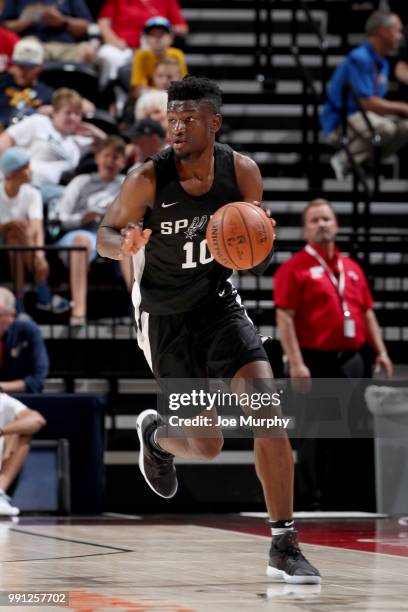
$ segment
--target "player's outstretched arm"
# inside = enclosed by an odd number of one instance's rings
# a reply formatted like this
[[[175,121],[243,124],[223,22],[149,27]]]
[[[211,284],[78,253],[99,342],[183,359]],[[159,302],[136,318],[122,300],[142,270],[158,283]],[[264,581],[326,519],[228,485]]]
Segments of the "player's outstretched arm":
[[[119,260],[133,255],[147,244],[150,237],[151,231],[147,229],[142,231],[139,226],[147,210],[154,203],[155,183],[155,173],[153,163],[148,162],[139,169],[129,174],[123,183],[120,193],[105,214],[97,233],[97,251],[101,256]]]

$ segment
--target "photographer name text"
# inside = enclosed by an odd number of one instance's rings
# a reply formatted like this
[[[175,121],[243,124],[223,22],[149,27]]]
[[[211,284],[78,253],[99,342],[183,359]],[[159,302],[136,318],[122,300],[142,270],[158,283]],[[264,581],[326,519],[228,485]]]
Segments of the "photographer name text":
[[[250,415],[241,415],[237,418],[217,415],[214,419],[210,416],[199,415],[192,417],[180,417],[176,415],[171,415],[168,419],[168,424],[173,427],[212,427],[216,426],[221,427],[245,427],[282,428],[286,429],[289,425],[290,419],[276,416],[269,418]]]

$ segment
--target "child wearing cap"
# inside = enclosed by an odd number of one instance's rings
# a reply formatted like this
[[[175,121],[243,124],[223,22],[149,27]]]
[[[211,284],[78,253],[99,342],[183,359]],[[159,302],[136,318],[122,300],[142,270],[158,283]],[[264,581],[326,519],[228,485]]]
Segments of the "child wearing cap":
[[[187,69],[184,52],[172,46],[173,36],[170,22],[163,17],[153,17],[147,21],[144,27],[145,39],[147,48],[138,50],[134,54],[132,67],[131,80],[131,97],[137,97],[147,89],[155,86],[154,82],[155,70],[158,64],[164,60],[172,60],[178,65],[179,71],[178,79],[182,79],[187,73]]]
[[[147,20],[153,17],[163,16],[171,22],[174,31],[177,36],[184,37],[188,32],[188,26],[183,16],[178,0],[105,0],[98,18],[98,23],[104,44],[100,48],[98,52],[98,59],[100,67],[100,81],[101,87],[105,87],[109,80],[117,78],[118,70],[123,66],[131,61],[133,51],[144,46],[143,35],[143,29]]]
[[[8,62],[11,57],[14,48],[16,44],[19,40],[19,36],[15,33],[8,29],[0,25],[0,73],[6,70]],[[0,0],[0,17],[3,11],[4,5],[3,0]]]
[[[31,185],[30,157],[24,149],[17,147],[11,147],[0,158],[0,171],[3,178],[0,182],[0,241],[9,246],[28,246],[39,247],[39,250],[23,252],[10,252],[10,261],[13,278],[16,290],[17,306],[17,311],[24,311],[23,303],[25,283],[25,271],[27,270],[33,274],[37,289],[37,307],[46,310],[52,310],[57,313],[66,311],[69,307],[69,302],[57,296],[52,296],[48,283],[49,268],[43,249],[44,244],[43,223],[43,207],[40,192]]]

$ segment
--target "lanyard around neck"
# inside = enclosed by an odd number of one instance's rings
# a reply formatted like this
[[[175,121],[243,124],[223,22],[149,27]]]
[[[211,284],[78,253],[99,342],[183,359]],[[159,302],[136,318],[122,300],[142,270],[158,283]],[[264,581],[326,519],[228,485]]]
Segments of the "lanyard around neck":
[[[311,245],[307,244],[305,247],[306,252],[316,259],[323,268],[332,283],[336,289],[341,299],[342,303],[343,312],[346,317],[351,316],[344,297],[345,285],[346,282],[343,262],[341,257],[338,257],[339,277],[338,280],[323,258]]]

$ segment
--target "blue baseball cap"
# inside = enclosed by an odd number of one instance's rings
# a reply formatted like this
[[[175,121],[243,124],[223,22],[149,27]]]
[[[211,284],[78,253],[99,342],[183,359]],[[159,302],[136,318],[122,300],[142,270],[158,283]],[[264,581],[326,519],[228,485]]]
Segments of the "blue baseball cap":
[[[149,19],[145,22],[144,27],[144,32],[148,32],[151,29],[156,27],[160,27],[164,29],[169,32],[171,31],[171,24],[169,20],[164,17],[160,16],[156,16]]]
[[[14,172],[22,168],[27,165],[30,161],[30,157],[26,151],[20,147],[12,147],[7,149],[4,154],[0,158],[0,170],[6,178],[7,177]]]

